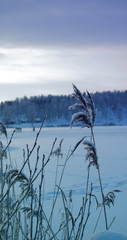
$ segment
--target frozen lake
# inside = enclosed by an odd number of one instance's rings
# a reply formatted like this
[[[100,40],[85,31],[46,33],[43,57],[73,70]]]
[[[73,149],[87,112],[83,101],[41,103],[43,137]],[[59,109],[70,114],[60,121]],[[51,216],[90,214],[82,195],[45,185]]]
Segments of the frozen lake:
[[[102,180],[104,190],[105,194],[115,189],[119,189],[121,192],[116,194],[115,205],[110,208],[112,209],[107,209],[109,225],[114,216],[116,218],[110,230],[115,232],[127,234],[127,207],[126,203],[127,199],[127,126],[111,126],[109,127],[95,127],[94,130],[96,144]],[[63,158],[59,159],[58,180],[64,163],[69,150],[73,148],[80,139],[85,136],[86,136],[89,141],[90,134],[89,129],[76,127],[72,128],[66,127],[61,128],[43,128],[40,134],[37,145],[40,145],[39,161],[38,170],[41,166],[41,160],[44,153],[46,161],[55,138],[57,138],[56,144],[54,150],[58,147],[60,140],[63,138],[62,148]],[[86,152],[82,143],[77,149],[73,156],[68,160],[61,185],[67,197],[70,190],[72,190],[73,206],[73,211],[74,213],[79,210],[80,204],[85,193],[85,187],[87,172],[87,162],[85,162],[85,156]],[[24,128],[21,133],[15,133],[13,140],[10,147],[11,153],[11,158],[15,168],[16,164],[20,168],[23,161],[23,149],[26,149],[26,144],[28,144],[30,150],[32,148],[38,129],[34,133],[31,128]],[[48,210],[52,199],[52,194],[54,189],[55,175],[57,161],[57,157],[52,157],[45,170],[45,205]],[[97,172],[94,166],[91,169],[91,181],[93,184],[93,190],[99,198],[99,192],[100,192]],[[93,217],[89,223],[89,226],[85,235],[87,236],[92,233],[93,229],[94,216],[100,213],[96,208],[95,203],[92,204]],[[36,156],[36,149],[31,158],[31,166],[34,167]],[[104,230],[103,220],[98,226],[98,231]],[[13,129],[9,129],[7,134],[11,135]],[[38,186],[38,182],[36,182],[36,186]],[[28,168],[25,173],[27,174]]]

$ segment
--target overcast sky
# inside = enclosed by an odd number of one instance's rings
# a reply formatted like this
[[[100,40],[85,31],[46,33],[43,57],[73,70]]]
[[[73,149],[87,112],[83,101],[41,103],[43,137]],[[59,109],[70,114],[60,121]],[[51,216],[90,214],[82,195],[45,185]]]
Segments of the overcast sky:
[[[127,0],[20,0],[0,0],[0,101],[12,100],[18,97],[37,95],[49,95],[47,94],[63,95],[72,93],[72,83],[76,84],[81,91],[87,90],[91,92],[111,90],[123,90],[127,89]]]

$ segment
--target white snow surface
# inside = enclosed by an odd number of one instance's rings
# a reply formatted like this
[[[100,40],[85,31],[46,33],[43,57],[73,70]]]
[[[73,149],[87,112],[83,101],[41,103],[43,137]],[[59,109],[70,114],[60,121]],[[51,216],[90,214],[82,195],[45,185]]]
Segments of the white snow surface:
[[[105,232],[95,234],[86,240],[127,240],[127,237],[124,235],[118,233],[110,232],[107,231]]]
[[[123,238],[119,234],[127,235],[127,206],[126,202],[127,198],[127,126],[106,126],[104,127],[95,127],[94,129],[97,152],[101,175],[104,192],[106,194],[110,191],[118,189],[122,192],[116,193],[115,204],[109,208],[107,207],[107,211],[108,225],[110,225],[115,216],[115,220],[109,230],[111,233],[107,232],[103,234],[103,239],[101,234],[96,235],[90,240],[119,240],[123,240],[127,238]],[[83,144],[81,144],[72,157],[67,163],[62,182],[61,187],[68,198],[69,191],[72,190],[73,206],[73,214],[75,218],[79,211],[79,209],[82,203],[82,199],[85,195],[87,168],[88,162],[85,162],[86,151]],[[90,138],[90,134],[89,129],[76,127],[74,128],[64,127],[62,128],[43,128],[38,140],[38,145],[40,145],[40,159],[38,165],[39,170],[42,164],[41,160],[44,153],[47,159],[48,156],[55,138],[57,137],[57,141],[54,150],[56,150],[62,138],[63,138],[62,149],[63,157],[60,161],[60,165],[63,164],[70,148],[73,149],[76,144],[84,135],[89,142]],[[12,159],[14,168],[21,168],[23,161],[23,149],[26,149],[26,144],[28,144],[30,150],[32,148],[38,129],[36,129],[33,133],[32,128],[23,128],[21,132],[15,132],[10,148],[11,158]],[[44,206],[48,214],[52,200],[54,188],[56,164],[57,164],[57,158],[52,157],[45,170],[45,199]],[[95,224],[100,212],[100,208],[96,209],[96,203],[94,200],[91,208],[91,212],[87,227],[85,230],[84,239],[88,239],[94,231]],[[93,190],[101,203],[100,190],[97,172],[95,168],[92,165],[90,173],[90,180],[93,184]],[[103,210],[96,231],[97,232],[101,232],[105,231],[105,227]],[[31,166],[34,169],[37,153],[35,150],[30,159]],[[13,129],[8,129],[8,137],[11,136]],[[59,168],[58,180],[61,172],[61,165]],[[60,198],[59,196],[58,207],[60,207]],[[60,214],[56,212],[56,217],[60,216]],[[24,173],[28,175],[27,168]],[[3,163],[7,164],[6,159]],[[36,186],[38,187],[38,182],[36,182]],[[6,146],[6,138],[4,144]],[[56,220],[54,224],[57,224]]]

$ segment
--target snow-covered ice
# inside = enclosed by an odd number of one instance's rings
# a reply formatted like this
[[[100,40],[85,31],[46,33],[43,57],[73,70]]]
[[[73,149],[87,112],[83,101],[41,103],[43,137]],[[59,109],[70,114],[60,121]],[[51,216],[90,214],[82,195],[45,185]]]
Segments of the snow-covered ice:
[[[110,232],[107,231],[105,232],[95,234],[86,240],[127,240],[127,237],[124,235],[118,233]]]
[[[115,216],[115,220],[111,226],[110,231],[121,234],[127,235],[127,207],[126,203],[127,195],[127,126],[112,126],[108,127],[94,127],[97,153],[98,156],[104,192],[107,193],[118,188],[121,192],[116,194],[115,205],[108,209],[107,207],[108,221],[109,225]],[[73,205],[73,214],[79,210],[80,204],[85,193],[85,184],[87,173],[87,162],[85,162],[85,153],[84,146],[81,144],[67,164],[61,186],[67,196],[71,188],[72,189]],[[77,142],[84,136],[87,136],[86,140],[90,141],[90,134],[89,129],[82,129],[78,127],[71,128],[67,127],[61,128],[43,128],[38,140],[38,145],[40,145],[40,160],[39,167],[41,167],[41,160],[44,153],[47,158],[54,140],[56,136],[57,138],[55,149],[59,146],[59,142],[63,137],[62,151],[63,155],[63,159],[60,159],[60,165],[63,164],[69,149],[74,147]],[[26,143],[31,148],[35,139],[37,131],[33,132],[31,128],[24,128],[21,133],[15,133],[10,149],[11,150],[11,156],[14,166],[16,165],[20,168],[23,162],[23,149],[26,149]],[[47,180],[45,181],[46,201],[46,207],[50,204],[53,195],[55,170],[57,161],[54,156],[50,161],[46,168],[45,175]],[[96,206],[94,202],[91,209],[91,215],[89,220],[87,229],[85,233],[85,237],[91,236],[95,225],[96,217],[99,215],[100,209],[96,209]],[[93,189],[98,197],[100,192],[99,187],[98,177],[96,169],[92,166],[91,171],[91,180],[93,184]],[[97,232],[105,231],[103,216],[103,213],[97,228]],[[31,165],[34,167],[36,155],[36,150],[31,157]],[[9,129],[8,132],[11,136],[12,129]],[[59,167],[59,175],[61,171],[61,167]],[[97,240],[101,238],[94,238]],[[122,240],[122,238],[118,239]]]

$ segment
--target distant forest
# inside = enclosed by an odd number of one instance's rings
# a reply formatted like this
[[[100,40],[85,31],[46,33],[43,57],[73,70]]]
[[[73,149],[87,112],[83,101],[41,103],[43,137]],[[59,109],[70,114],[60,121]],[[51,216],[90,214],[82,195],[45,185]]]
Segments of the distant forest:
[[[67,96],[54,96],[50,95],[46,96],[40,95],[42,96],[34,96],[29,98],[25,97],[19,99],[19,97],[13,101],[6,101],[0,103],[0,121],[4,122],[7,125],[14,124],[18,124],[29,123],[32,125],[41,121],[46,114],[47,118],[46,122],[48,126],[65,126],[70,124],[72,114],[75,112],[69,109],[69,105],[70,106],[74,104],[75,100],[71,95]],[[103,92],[97,92],[91,95],[96,107],[96,120],[95,125],[127,125],[127,90],[122,92],[118,91],[110,92],[111,91]]]

